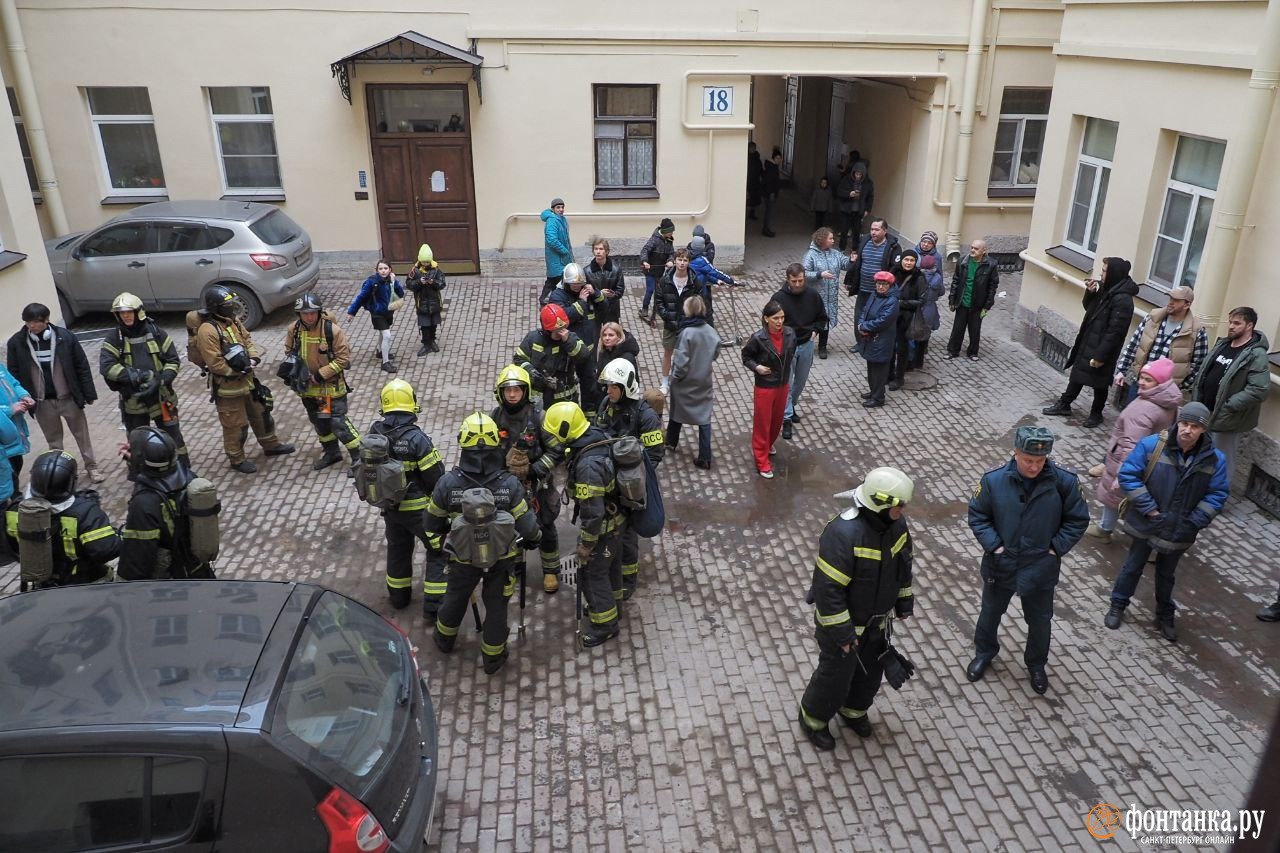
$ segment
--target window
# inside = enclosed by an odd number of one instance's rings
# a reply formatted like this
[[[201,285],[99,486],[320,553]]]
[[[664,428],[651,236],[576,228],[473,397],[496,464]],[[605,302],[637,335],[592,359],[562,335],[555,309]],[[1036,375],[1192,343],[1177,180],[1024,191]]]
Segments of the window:
[[[260,620],[256,615],[246,614],[220,614],[219,617],[217,638],[254,642],[262,641],[262,634]]]
[[[1088,117],[1086,121],[1077,168],[1075,186],[1072,194],[1067,229],[1064,241],[1068,246],[1093,257],[1096,253],[1100,223],[1102,218],[1113,160],[1118,126],[1115,122]]]
[[[187,643],[187,615],[181,615],[156,617],[154,621],[152,646],[161,646]]]
[[[656,153],[656,108],[657,86],[635,85],[621,86],[597,85],[593,88],[596,184],[598,188],[632,188],[655,189]]]
[[[99,155],[110,195],[166,195],[165,183],[147,88],[141,87],[94,87],[86,90],[92,119],[95,128]]]
[[[207,90],[220,156],[221,173],[226,191],[282,190],[279,161],[274,133],[271,99],[268,87],[211,87]]]
[[[1003,97],[988,187],[1034,190],[1037,184],[1051,94],[1050,89],[1005,88]]]
[[[14,117],[19,142],[24,164],[32,193],[39,193],[39,185],[30,148],[15,89],[11,87],[6,87],[11,110]]]
[[[410,86],[406,87],[379,87],[372,92],[375,133],[466,133],[466,92],[464,88],[435,86],[421,87]]]
[[[177,252],[200,252],[213,249],[230,240],[234,233],[228,229],[198,225],[160,222],[153,225],[154,237],[154,252],[162,253]]]
[[[109,227],[86,239],[79,250],[82,258],[143,254],[147,253],[147,237],[148,227],[146,223],[132,222]]]
[[[1183,285],[1194,287],[1207,234],[1226,143],[1186,136],[1179,136],[1156,239],[1149,279],[1170,288]]]

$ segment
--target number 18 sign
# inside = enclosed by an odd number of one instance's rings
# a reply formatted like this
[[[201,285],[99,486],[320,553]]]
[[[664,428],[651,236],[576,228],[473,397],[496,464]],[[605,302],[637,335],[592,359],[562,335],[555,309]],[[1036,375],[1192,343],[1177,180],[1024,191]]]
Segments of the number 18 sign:
[[[733,101],[734,87],[704,86],[702,102],[703,115],[733,115]]]

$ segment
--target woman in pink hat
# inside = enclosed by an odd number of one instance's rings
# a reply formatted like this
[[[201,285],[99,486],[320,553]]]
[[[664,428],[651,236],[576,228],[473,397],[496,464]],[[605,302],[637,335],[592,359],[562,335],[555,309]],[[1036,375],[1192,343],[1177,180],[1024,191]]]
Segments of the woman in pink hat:
[[[1104,505],[1101,520],[1090,525],[1086,533],[1108,542],[1118,519],[1118,507],[1124,495],[1117,480],[1118,471],[1138,441],[1147,436],[1165,431],[1174,421],[1182,401],[1181,391],[1172,379],[1174,364],[1167,356],[1146,364],[1139,373],[1137,398],[1122,411],[1115,424],[1103,466],[1102,476],[1096,487],[1096,497]]]

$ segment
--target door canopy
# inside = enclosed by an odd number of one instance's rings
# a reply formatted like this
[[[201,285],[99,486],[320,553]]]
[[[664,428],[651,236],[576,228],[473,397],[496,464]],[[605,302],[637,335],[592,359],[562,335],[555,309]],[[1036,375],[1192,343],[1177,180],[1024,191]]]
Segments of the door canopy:
[[[475,53],[476,39],[471,39],[471,50],[464,50],[413,31],[408,31],[399,35],[351,54],[331,63],[332,76],[337,78],[342,96],[351,104],[350,80],[356,63],[381,64],[419,64],[436,67],[468,67],[472,69],[472,77],[476,84],[477,94],[482,103],[481,80],[480,75],[483,57]]]

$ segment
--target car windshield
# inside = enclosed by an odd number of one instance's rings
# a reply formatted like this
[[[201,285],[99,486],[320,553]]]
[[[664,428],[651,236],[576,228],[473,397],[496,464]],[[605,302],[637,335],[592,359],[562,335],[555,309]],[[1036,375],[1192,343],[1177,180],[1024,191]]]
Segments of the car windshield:
[[[407,640],[373,612],[341,596],[326,592],[316,605],[300,637],[277,701],[271,732],[284,749],[331,778],[358,797],[378,775],[378,770],[391,760],[410,710],[405,698],[414,676]]]
[[[277,246],[285,244],[296,238],[301,234],[302,230],[296,223],[283,212],[276,209],[250,225],[250,230],[268,246]]]

